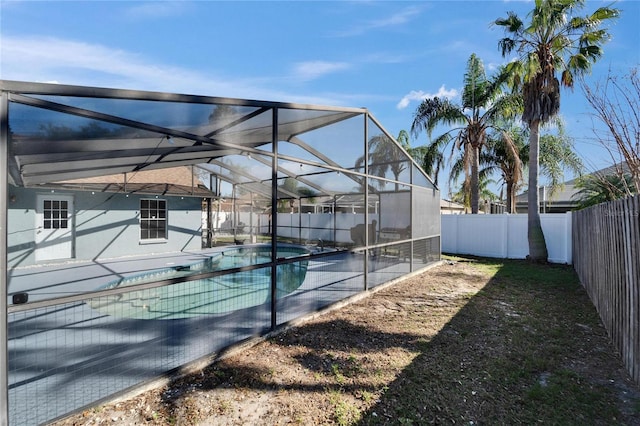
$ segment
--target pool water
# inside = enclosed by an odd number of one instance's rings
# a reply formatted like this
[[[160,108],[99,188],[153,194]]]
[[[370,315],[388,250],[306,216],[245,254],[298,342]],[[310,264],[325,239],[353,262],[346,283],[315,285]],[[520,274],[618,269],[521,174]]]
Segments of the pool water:
[[[271,267],[266,267],[203,279],[190,281],[148,289],[136,290],[125,293],[94,298],[87,301],[88,305],[101,313],[116,317],[142,319],[172,319],[189,318],[203,315],[227,313],[264,304],[271,301]],[[211,256],[200,262],[155,270],[121,279],[105,285],[104,289],[130,286],[167,279],[173,279],[206,272],[260,264],[269,262],[271,258],[271,245],[256,245],[229,249]],[[299,288],[305,279],[308,262],[308,258],[297,262],[278,265],[276,269],[276,298],[284,297]],[[308,254],[307,248],[296,246],[277,246],[277,258],[286,258]]]

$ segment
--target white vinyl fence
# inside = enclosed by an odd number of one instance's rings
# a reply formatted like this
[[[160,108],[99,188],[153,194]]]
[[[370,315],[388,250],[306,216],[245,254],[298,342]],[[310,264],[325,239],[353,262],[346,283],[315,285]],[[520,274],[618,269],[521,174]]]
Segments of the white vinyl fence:
[[[441,215],[441,241],[443,253],[476,255],[486,257],[524,259],[528,255],[527,224],[527,214],[519,214],[469,215]],[[571,212],[565,213],[555,213],[541,214],[541,222],[548,250],[548,261],[555,263],[572,263],[572,223]]]

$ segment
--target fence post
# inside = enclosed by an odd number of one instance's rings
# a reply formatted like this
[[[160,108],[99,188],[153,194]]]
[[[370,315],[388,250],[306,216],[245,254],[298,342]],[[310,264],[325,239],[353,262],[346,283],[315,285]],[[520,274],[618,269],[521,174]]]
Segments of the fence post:
[[[503,232],[504,238],[502,248],[502,258],[509,258],[509,237],[510,239],[509,230],[509,215],[502,214],[500,215],[501,219],[501,223],[503,227]]]
[[[573,255],[572,232],[572,226],[573,222],[572,217],[572,212],[568,210],[565,214],[565,239],[564,237],[565,243],[565,263],[571,265],[573,260]]]
[[[459,244],[458,240],[459,232],[459,219],[460,215],[453,215],[454,219],[453,221],[454,223],[453,230],[454,228],[454,238],[452,239],[454,247],[453,253],[458,253],[459,251]]]

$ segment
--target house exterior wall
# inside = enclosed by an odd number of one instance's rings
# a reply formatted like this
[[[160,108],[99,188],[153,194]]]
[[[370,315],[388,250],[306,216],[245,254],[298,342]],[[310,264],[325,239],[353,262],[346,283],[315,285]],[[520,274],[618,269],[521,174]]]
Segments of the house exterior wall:
[[[156,198],[149,195],[127,195],[120,193],[96,193],[80,191],[60,191],[56,190],[55,194],[74,196],[74,214],[72,219],[73,241],[73,260],[85,260],[201,249],[201,199],[197,197],[179,197],[157,196],[167,201],[167,239],[162,241],[146,242],[140,240],[140,199]],[[39,194],[51,193],[50,190],[11,187],[9,192],[8,227],[8,266],[12,267],[33,265],[37,263],[35,236],[38,227],[36,221],[36,201]]]

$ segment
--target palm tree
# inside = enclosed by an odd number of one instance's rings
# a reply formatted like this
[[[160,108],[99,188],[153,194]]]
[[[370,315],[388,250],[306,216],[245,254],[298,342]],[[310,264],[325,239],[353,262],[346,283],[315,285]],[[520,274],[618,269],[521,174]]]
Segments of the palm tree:
[[[396,181],[399,180],[400,175],[409,165],[409,159],[405,153],[400,149],[397,146],[390,137],[383,133],[381,133],[370,138],[368,143],[369,165],[369,173],[373,175],[384,177],[389,170],[392,173]],[[396,140],[406,151],[410,150],[410,140],[409,135],[405,130],[401,130]],[[356,160],[355,165],[356,170],[364,168],[365,157],[363,155]],[[399,183],[395,182],[395,190],[398,191],[399,187]],[[384,186],[385,181],[379,181],[381,186]]]
[[[420,165],[427,175],[431,177],[435,185],[438,186],[438,180],[441,169],[445,159],[444,154],[440,149],[441,147],[437,144],[433,143],[428,145],[423,145],[415,147],[409,147],[408,152],[415,161]]]
[[[527,130],[521,127],[512,126],[506,130],[490,134],[487,145],[485,160],[486,167],[501,174],[501,179],[506,186],[507,211],[515,214],[515,196],[518,190],[522,185],[523,175],[529,163],[529,144],[525,143],[527,136]],[[565,169],[576,175],[581,175],[583,170],[583,163],[573,149],[573,141],[565,133],[561,120],[556,119],[558,133],[546,133],[540,137],[540,173],[546,177],[551,188],[550,195],[552,196],[562,185]]]
[[[392,157],[391,158],[392,161],[390,167],[395,179],[398,180],[400,175],[404,170],[408,168],[409,164],[409,160],[406,155],[394,146],[394,148],[391,152]],[[410,145],[410,138],[408,133],[404,130],[400,130],[396,140],[400,145],[403,148],[407,151],[411,150]],[[396,182],[396,192],[398,189],[398,185]]]
[[[487,169],[481,169],[479,176],[479,198],[485,202],[497,201],[500,198],[494,193],[493,193],[489,187],[490,184],[495,184],[496,182],[489,178],[489,174]],[[466,214],[470,208],[470,180],[465,178],[457,191],[451,195],[452,201],[462,204],[465,209]],[[451,182],[456,182],[454,178]],[[450,175],[450,179],[454,177]],[[460,176],[458,172],[457,177]]]
[[[424,162],[436,166],[436,175],[442,162],[444,148],[453,141],[452,151],[456,148],[462,149],[465,167],[465,171],[469,176],[471,192],[471,209],[474,214],[478,212],[479,196],[479,165],[480,153],[486,141],[487,130],[492,127],[497,118],[515,115],[520,106],[519,96],[502,94],[501,88],[507,76],[501,72],[491,79],[487,78],[482,61],[473,53],[467,62],[462,99],[462,103],[458,105],[445,98],[435,97],[424,99],[415,112],[411,131],[416,137],[423,129],[430,138],[433,130],[439,125],[455,126],[434,140],[427,148]],[[428,167],[427,173],[434,171]]]
[[[619,174],[614,173],[606,175],[587,175],[577,180],[576,187],[580,189],[573,196],[578,202],[577,209],[583,209],[598,204],[626,197],[637,193],[633,178],[631,174],[627,173]]]
[[[488,139],[486,157],[486,162],[492,171],[497,171],[501,176],[500,180],[506,185],[506,211],[510,213],[515,213],[515,197],[517,192],[520,187],[523,176],[523,170],[528,158],[527,150],[528,146],[525,143],[525,134],[522,128],[514,127],[498,132],[493,133]]]
[[[574,12],[582,8],[585,0],[536,0],[534,9],[529,13],[530,22],[526,25],[514,12],[509,12],[507,17],[497,19],[494,23],[504,28],[507,36],[499,41],[499,46],[504,57],[515,51],[518,55],[517,59],[506,66],[507,70],[512,73],[514,89],[521,91],[524,99],[524,110],[521,119],[529,126],[530,156],[528,202],[528,234],[530,259],[534,261],[546,261],[548,256],[544,235],[540,224],[538,182],[540,126],[556,116],[560,108],[560,85],[572,88],[575,76],[579,76],[590,70],[591,66],[602,54],[602,46],[609,38],[608,31],[600,28],[602,23],[619,15],[619,10],[608,7],[601,7],[592,14],[584,17],[574,16]],[[560,72],[560,81],[555,75]]]
[[[573,149],[573,140],[564,131],[563,126],[560,126],[557,133],[547,133],[540,136],[539,170],[541,174],[547,178],[551,189],[550,196],[553,197],[557,190],[562,188],[564,177],[564,171],[568,169],[573,175],[581,176],[584,170],[583,164],[580,158]]]
[[[315,203],[316,193],[308,187],[300,186],[298,181],[294,178],[287,176],[279,186],[281,188],[293,194],[299,194],[298,203],[300,203],[302,198],[306,198],[309,203]],[[295,202],[293,198],[289,199],[281,199],[278,203],[278,212],[287,212],[287,208],[290,208],[292,212],[293,210]],[[302,207],[299,204],[298,208]]]

